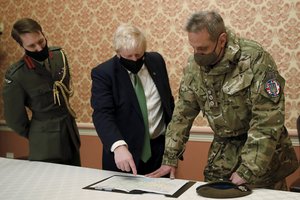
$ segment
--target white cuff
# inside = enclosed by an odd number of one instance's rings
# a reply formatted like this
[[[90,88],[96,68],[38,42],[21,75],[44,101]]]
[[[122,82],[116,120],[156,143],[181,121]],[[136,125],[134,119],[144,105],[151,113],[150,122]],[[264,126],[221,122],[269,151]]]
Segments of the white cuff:
[[[114,143],[113,144],[111,147],[111,152],[115,152],[113,151],[118,147],[122,145],[126,145],[127,147],[127,143],[123,140],[119,140]]]

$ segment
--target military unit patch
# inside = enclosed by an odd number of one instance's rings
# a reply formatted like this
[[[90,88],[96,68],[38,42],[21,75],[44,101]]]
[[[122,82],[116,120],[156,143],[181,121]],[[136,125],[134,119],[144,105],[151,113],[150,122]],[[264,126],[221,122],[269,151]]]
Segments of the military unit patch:
[[[278,97],[280,93],[280,85],[278,81],[274,79],[269,79],[271,80],[266,81],[265,85],[265,89],[267,93],[270,97]]]

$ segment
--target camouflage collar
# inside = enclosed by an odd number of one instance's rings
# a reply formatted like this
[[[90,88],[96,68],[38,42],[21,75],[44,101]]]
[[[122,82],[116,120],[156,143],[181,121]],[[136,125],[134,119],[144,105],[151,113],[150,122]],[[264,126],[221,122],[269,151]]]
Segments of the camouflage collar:
[[[235,34],[231,31],[228,29],[226,30],[227,34],[227,40],[228,40],[225,48],[225,52],[222,59],[221,58],[220,62],[211,69],[209,70],[208,74],[211,75],[219,75],[224,74],[230,71],[234,68],[236,63],[237,63],[240,56],[241,55],[240,50],[239,41]],[[204,66],[200,66],[203,71],[207,70]]]

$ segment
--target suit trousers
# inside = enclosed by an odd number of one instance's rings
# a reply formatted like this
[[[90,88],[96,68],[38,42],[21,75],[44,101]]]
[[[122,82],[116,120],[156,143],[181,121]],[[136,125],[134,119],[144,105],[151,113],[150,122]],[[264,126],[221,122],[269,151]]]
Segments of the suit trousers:
[[[144,175],[152,172],[156,170],[161,166],[163,154],[164,153],[165,141],[165,136],[163,135],[161,135],[154,139],[151,139],[150,141],[151,149],[151,153],[152,153],[150,158],[146,163],[141,160],[137,169],[137,173],[141,175]]]

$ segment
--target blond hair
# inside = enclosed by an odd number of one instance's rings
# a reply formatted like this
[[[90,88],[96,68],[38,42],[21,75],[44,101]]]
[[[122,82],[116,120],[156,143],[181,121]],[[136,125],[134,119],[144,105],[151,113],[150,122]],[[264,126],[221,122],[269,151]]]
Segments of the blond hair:
[[[144,35],[139,29],[132,25],[128,24],[122,24],[117,28],[115,33],[113,43],[114,49],[117,53],[123,50],[130,50],[138,48],[140,48],[144,51],[146,51],[146,39]]]

